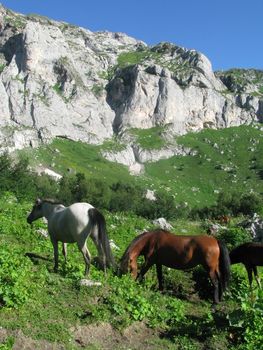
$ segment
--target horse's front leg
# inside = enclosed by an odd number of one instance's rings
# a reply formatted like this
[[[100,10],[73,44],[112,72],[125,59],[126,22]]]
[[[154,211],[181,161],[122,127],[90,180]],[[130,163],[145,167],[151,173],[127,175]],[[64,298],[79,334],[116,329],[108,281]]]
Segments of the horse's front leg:
[[[142,281],[143,278],[147,271],[154,265],[155,261],[154,262],[152,258],[148,259],[147,259],[143,265],[141,269],[139,275],[138,273],[137,279],[138,281]]]
[[[53,239],[51,241],[53,246],[54,254],[54,272],[57,272],[58,270],[58,241],[57,241]]]
[[[91,260],[91,256],[88,249],[87,248],[86,244],[84,243],[78,243],[78,247],[79,249],[82,253],[85,263],[85,276],[87,276],[89,272],[90,264]]]
[[[66,243],[62,243],[62,253],[64,257],[65,261],[66,264],[67,258],[67,244]]]

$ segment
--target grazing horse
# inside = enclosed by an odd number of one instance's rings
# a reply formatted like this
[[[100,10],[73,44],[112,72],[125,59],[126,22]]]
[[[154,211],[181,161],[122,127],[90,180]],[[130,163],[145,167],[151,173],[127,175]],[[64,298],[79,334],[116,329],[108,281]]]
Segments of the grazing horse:
[[[230,253],[230,256],[231,264],[243,263],[247,271],[250,288],[252,287],[253,274],[251,273],[253,272],[257,283],[259,287],[261,287],[260,282],[257,271],[257,266],[263,266],[263,243],[253,242],[249,242],[242,244],[233,249]]]
[[[156,264],[157,276],[160,290],[163,289],[162,265],[172,268],[181,270],[189,269],[201,264],[207,271],[214,287],[214,294],[213,299],[215,304],[221,300],[223,292],[226,288],[228,284],[230,275],[230,261],[228,251],[226,246],[213,237],[205,235],[193,236],[178,236],[164,230],[160,230],[145,232],[135,238],[127,248],[121,259],[120,272],[125,273],[130,272],[134,279],[141,279],[152,265]],[[144,255],[145,261],[141,268],[140,272],[138,275],[137,259],[140,255]]]
[[[98,210],[88,203],[75,203],[67,207],[51,200],[45,200],[37,199],[33,207],[31,212],[27,218],[27,222],[30,224],[34,221],[42,217],[46,218],[48,222],[48,230],[54,250],[54,271],[56,272],[58,268],[58,243],[59,241],[63,243],[63,254],[66,259],[66,243],[72,243],[76,242],[80,251],[82,252],[85,263],[85,275],[87,275],[89,271],[91,256],[87,248],[86,243],[87,238],[90,236],[95,244],[98,251],[99,256],[102,261],[104,271],[106,271],[106,266],[109,267],[114,265],[114,260],[111,251],[108,237],[106,231],[106,223],[103,215]]]

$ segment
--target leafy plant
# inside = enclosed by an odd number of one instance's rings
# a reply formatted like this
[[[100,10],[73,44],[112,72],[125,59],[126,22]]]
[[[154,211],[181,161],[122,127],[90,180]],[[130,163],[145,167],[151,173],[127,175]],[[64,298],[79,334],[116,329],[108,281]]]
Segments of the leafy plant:
[[[10,307],[17,307],[27,301],[30,295],[31,287],[29,281],[31,274],[31,270],[32,266],[30,262],[25,257],[21,256],[20,250],[16,250],[11,246],[1,245],[0,248],[0,303],[5,306]]]
[[[14,343],[15,341],[14,337],[10,336],[11,337],[7,337],[7,339],[1,344],[0,345],[0,350],[12,350],[13,348]]]
[[[218,239],[224,241],[227,245],[229,249],[232,249],[237,246],[241,244],[246,242],[251,241],[251,235],[243,228],[233,228],[235,227],[221,230],[217,236]]]
[[[263,323],[262,324],[263,310],[263,291],[258,289],[256,296],[251,299],[248,294],[243,294],[239,296],[238,300],[241,307],[228,314],[228,318],[231,331],[233,332],[236,338],[236,342],[239,344],[238,349],[251,350],[261,347],[262,343]]]

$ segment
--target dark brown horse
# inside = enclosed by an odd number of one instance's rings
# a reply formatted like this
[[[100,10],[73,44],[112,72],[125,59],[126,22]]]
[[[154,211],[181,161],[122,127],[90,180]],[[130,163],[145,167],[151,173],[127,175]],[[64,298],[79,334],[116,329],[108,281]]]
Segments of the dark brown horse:
[[[156,265],[159,288],[161,291],[163,287],[162,265],[172,268],[183,270],[192,268],[200,264],[206,269],[213,284],[214,288],[214,303],[218,303],[221,299],[222,295],[228,284],[230,275],[230,261],[228,251],[224,244],[223,244],[213,237],[205,235],[193,236],[178,236],[163,230],[157,230],[155,231],[145,232],[135,238],[129,245],[121,259],[120,269],[121,273],[125,273],[130,272],[133,278],[141,279],[152,265]],[[140,272],[138,275],[137,259],[140,255],[144,255],[145,261],[141,268]]]
[[[250,287],[252,287],[253,273],[254,273],[255,278],[259,287],[261,287],[259,277],[258,278],[257,266],[263,266],[263,243],[253,242],[249,242],[240,245],[232,250],[230,253],[230,256],[231,264],[243,263],[247,271]]]

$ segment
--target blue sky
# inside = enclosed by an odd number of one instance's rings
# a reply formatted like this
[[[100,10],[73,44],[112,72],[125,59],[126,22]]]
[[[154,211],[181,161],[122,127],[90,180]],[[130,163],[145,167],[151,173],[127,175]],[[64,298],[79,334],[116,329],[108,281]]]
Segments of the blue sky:
[[[211,60],[214,70],[234,68],[252,68],[263,69],[263,0],[134,0],[130,1],[118,0],[0,0],[3,5],[17,12],[26,14],[33,13],[44,15],[57,20],[61,20],[84,27],[92,31],[106,30],[116,32],[123,32],[145,42],[151,46],[162,41],[167,41],[191,49],[195,49],[205,54]]]

